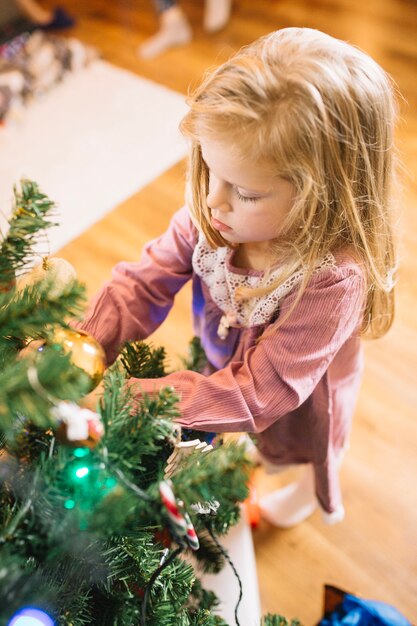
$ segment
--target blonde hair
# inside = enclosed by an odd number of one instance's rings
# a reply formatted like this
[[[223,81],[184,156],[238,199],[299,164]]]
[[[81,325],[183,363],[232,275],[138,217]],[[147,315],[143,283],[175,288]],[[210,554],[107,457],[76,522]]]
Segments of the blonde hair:
[[[212,247],[229,245],[210,224],[210,211],[207,205],[209,173],[201,154],[201,138],[214,138],[228,143],[241,155],[247,155],[272,165],[276,174],[292,182],[296,190],[296,200],[283,227],[285,235],[274,241],[273,257],[283,260],[285,269],[278,282],[284,282],[294,271],[303,268],[304,275],[295,304],[301,296],[318,262],[328,253],[348,248],[362,266],[367,282],[367,292],[362,330],[373,337],[382,336],[391,326],[394,315],[393,273],[396,263],[391,217],[394,151],[393,140],[396,111],[393,85],[388,75],[367,55],[353,46],[312,29],[288,28],[267,35],[239,52],[205,77],[202,83],[189,98],[190,110],[181,122],[181,131],[191,139],[188,180],[188,203],[191,212]]]

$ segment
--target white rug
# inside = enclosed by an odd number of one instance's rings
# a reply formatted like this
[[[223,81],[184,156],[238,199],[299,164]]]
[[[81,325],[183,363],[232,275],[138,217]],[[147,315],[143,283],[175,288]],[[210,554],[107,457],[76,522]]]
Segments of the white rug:
[[[18,118],[0,129],[0,212],[6,216],[10,211],[13,185],[24,176],[38,182],[43,192],[58,204],[58,219],[60,226],[49,230],[49,246],[52,253],[78,235],[116,206],[186,155],[186,145],[178,130],[178,123],[186,111],[184,96],[98,59],[88,67],[68,76],[64,82],[55,87],[40,100],[32,101]],[[4,230],[4,216],[0,227]]]

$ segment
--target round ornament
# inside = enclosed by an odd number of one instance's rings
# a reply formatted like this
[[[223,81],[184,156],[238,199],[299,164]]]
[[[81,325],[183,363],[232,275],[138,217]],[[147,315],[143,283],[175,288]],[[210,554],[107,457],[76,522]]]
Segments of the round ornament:
[[[72,284],[76,279],[76,272],[74,268],[69,262],[62,258],[45,256],[39,264],[30,271],[23,275],[17,280],[16,287],[18,291],[44,281],[49,281],[53,285],[49,293],[52,298],[59,298]]]
[[[57,327],[48,340],[48,345],[58,345],[63,349],[64,353],[71,355],[71,362],[76,366],[83,370],[89,377],[91,381],[91,391],[97,386],[102,379],[104,374],[106,360],[104,351],[102,347],[94,338],[84,331],[69,328]]]

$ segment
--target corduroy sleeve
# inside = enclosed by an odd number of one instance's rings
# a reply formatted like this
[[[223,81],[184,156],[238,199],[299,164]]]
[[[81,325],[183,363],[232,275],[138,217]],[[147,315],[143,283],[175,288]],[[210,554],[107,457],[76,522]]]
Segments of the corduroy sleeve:
[[[192,254],[197,238],[197,232],[190,219],[186,208],[182,208],[174,215],[166,232],[158,238],[150,242],[145,246],[140,260],[135,263],[121,262],[113,268],[111,281],[107,282],[91,302],[83,321],[73,325],[84,330],[96,338],[101,344],[106,352],[107,362],[111,363],[117,356],[120,346],[126,341],[132,341],[146,338],[163,322],[172,306],[175,295],[192,276]]]
[[[164,386],[170,385],[179,393],[181,418],[177,421],[184,426],[202,430],[210,430],[218,432],[234,431],[261,432],[282,416],[300,406],[310,395],[340,348],[358,329],[362,316],[364,292],[363,275],[358,267],[350,264],[349,268],[329,268],[312,277],[304,293],[289,318],[279,327],[275,321],[256,345],[248,349],[242,361],[233,361],[224,368],[207,377],[191,371],[176,372],[158,380],[138,380],[140,392],[151,393]],[[281,316],[291,307],[297,294],[291,292],[281,305]]]

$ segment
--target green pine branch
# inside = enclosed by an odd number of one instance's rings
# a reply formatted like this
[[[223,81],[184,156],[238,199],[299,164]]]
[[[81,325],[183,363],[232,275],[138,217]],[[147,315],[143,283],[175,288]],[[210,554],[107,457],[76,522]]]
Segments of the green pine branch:
[[[51,349],[44,351],[34,363],[28,358],[13,361],[9,363],[0,370],[0,432],[12,441],[18,432],[24,425],[24,421],[30,421],[37,426],[45,429],[56,426],[56,419],[51,417],[50,410],[56,399],[63,399],[77,401],[89,390],[90,380],[85,372],[72,364],[70,355],[64,355]],[[38,383],[34,383],[29,371],[30,367],[35,369]]]
[[[176,493],[190,510],[192,503],[217,500],[220,504],[216,515],[211,518],[213,531],[220,534],[225,534],[239,520],[239,508],[238,503],[244,501],[248,494],[248,482],[252,464],[248,459],[244,446],[231,443],[216,447],[213,451],[206,453],[194,452],[187,457],[172,479]]]
[[[163,474],[166,460],[171,452],[176,430],[173,420],[179,416],[177,405],[177,397],[172,389],[163,389],[154,397],[146,396],[139,402],[134,399],[134,388],[126,386],[127,375],[118,363],[109,369],[105,377],[103,397],[100,410],[106,429],[106,442],[109,463],[114,464],[133,481],[138,481],[143,485],[151,484]]]
[[[302,626],[301,622],[297,619],[290,620],[283,616],[279,615],[274,615],[268,614],[261,620],[261,626]]]
[[[63,319],[78,317],[84,308],[85,300],[85,286],[77,281],[71,282],[58,298],[54,294],[54,285],[49,281],[42,281],[20,291],[13,289],[6,293],[0,294],[0,323],[1,333],[0,344],[8,344],[13,337],[24,339],[28,337],[33,338],[45,338],[47,327],[56,324],[62,325]]]
[[[200,519],[202,520],[194,520],[200,546],[198,551],[196,551],[194,556],[199,564],[201,570],[205,573],[210,573],[215,574],[220,572],[225,565],[225,560],[224,556],[215,542],[214,542],[205,525],[207,523],[211,523],[212,520]]]
[[[124,345],[120,353],[121,361],[130,377],[139,378],[158,378],[166,375],[165,363],[166,357],[166,352],[163,347],[153,348],[152,345],[144,343],[142,340],[135,342],[129,342]]]
[[[35,182],[28,180],[21,180],[20,190],[15,186],[14,191],[14,205],[9,221],[9,229],[0,246],[0,290],[7,289],[13,281],[17,271],[23,267],[34,254],[33,249],[39,238],[39,233],[58,224],[48,219],[54,212],[56,204],[43,194]]]
[[[208,363],[207,358],[199,337],[195,336],[191,339],[188,349],[188,354],[186,358],[181,359],[182,363],[184,369],[193,371],[198,372],[202,372]]]
[[[120,353],[120,359],[130,377],[141,378],[158,378],[167,375],[166,356],[166,350],[162,347],[155,348],[150,344],[141,341],[135,342],[126,342],[123,347]],[[191,340],[189,344],[187,357],[181,359],[183,369],[199,372],[202,372],[207,364],[207,358],[201,344],[200,338],[195,336]]]

